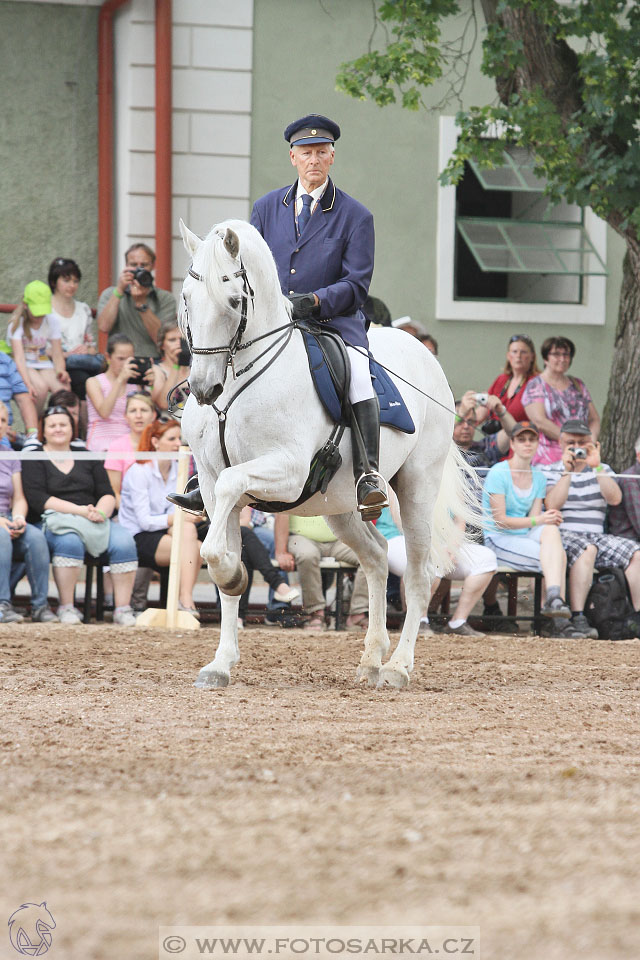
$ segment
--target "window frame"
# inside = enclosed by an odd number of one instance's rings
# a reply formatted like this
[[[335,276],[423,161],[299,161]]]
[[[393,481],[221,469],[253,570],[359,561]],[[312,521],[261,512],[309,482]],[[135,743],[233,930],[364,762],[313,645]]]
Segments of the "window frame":
[[[436,291],[436,319],[441,320],[465,320],[517,323],[551,323],[561,325],[604,325],[606,318],[606,277],[589,275],[583,278],[584,301],[580,304],[554,303],[552,312],[549,303],[516,303],[512,301],[454,299],[455,242],[456,234],[456,186],[443,186],[438,182],[438,203],[436,245],[437,252]],[[439,126],[439,172],[445,168],[455,148],[459,133],[454,117],[441,116]],[[606,265],[607,237],[607,225],[588,208],[584,208],[584,226],[602,262]]]

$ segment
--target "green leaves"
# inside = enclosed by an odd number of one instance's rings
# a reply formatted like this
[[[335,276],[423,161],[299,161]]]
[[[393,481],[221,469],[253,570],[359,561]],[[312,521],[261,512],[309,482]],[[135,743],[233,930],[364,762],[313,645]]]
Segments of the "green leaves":
[[[486,165],[499,165],[504,142],[529,148],[535,160],[536,172],[547,180],[550,197],[590,206],[617,229],[637,239],[640,218],[640,4],[617,0],[577,0],[572,4],[559,4],[554,0],[488,0],[483,5],[490,17],[483,43],[482,71],[495,79],[501,103],[476,106],[456,115],[461,131],[457,151],[440,178],[444,182],[454,182],[462,175],[465,160],[472,157]],[[337,87],[355,98],[370,99],[381,106],[398,102],[411,111],[424,106],[423,91],[448,76],[456,57],[468,60],[470,49],[442,40],[446,20],[468,9],[456,0],[385,0],[378,6],[379,32],[389,31],[382,49],[372,50],[350,63],[342,64]],[[450,87],[451,100],[460,98],[460,87]],[[490,140],[498,124],[500,142]]]

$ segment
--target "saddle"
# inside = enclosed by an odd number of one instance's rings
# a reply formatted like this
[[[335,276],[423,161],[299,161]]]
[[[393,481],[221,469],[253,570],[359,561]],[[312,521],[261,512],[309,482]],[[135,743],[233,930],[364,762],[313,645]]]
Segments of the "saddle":
[[[350,406],[348,399],[350,365],[344,341],[337,335],[323,329],[315,324],[299,323],[307,352],[310,370],[317,393],[326,411],[333,421],[347,426],[351,423]],[[387,371],[370,354],[370,372],[380,405],[380,426],[388,426],[409,434],[415,433],[415,425],[402,396]]]
[[[311,462],[310,471],[300,496],[294,503],[253,500],[250,505],[265,512],[276,513],[297,507],[318,492],[325,493],[329,483],[342,464],[339,447],[345,428],[351,424],[351,406],[348,399],[350,383],[350,364],[345,344],[341,337],[311,322],[299,322],[295,324],[302,333],[307,353],[311,375],[318,396],[334,425],[331,435],[322,448],[317,451]],[[380,423],[410,434],[415,432],[415,426],[402,396],[386,371],[370,356],[370,368],[373,382],[380,404]]]

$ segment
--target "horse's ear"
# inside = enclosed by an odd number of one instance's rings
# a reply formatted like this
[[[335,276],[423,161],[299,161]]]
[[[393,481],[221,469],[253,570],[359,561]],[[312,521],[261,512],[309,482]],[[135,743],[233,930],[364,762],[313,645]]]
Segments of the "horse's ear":
[[[201,238],[191,232],[180,217],[179,226],[184,245],[188,253],[192,255],[194,254],[202,242]]]
[[[228,253],[233,259],[237,259],[240,247],[239,239],[236,233],[228,227],[224,239],[224,245]]]

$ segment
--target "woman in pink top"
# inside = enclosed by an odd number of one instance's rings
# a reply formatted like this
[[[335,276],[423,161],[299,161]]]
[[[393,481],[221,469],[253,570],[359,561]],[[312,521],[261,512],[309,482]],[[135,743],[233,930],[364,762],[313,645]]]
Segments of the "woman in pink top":
[[[87,444],[88,450],[106,451],[113,441],[128,431],[128,424],[125,416],[127,396],[138,391],[139,387],[129,381],[136,378],[138,373],[134,358],[134,346],[130,339],[122,334],[113,334],[107,343],[108,368],[106,372],[88,379],[86,383],[88,421]]]
[[[109,455],[104,465],[116,498],[116,506],[119,510],[122,482],[125,474],[131,465],[136,462],[135,457],[131,455],[138,450],[141,436],[143,431],[155,418],[155,409],[151,398],[148,394],[137,392],[132,394],[127,398],[125,416],[129,428],[128,432],[117,438],[111,443],[107,451]]]

